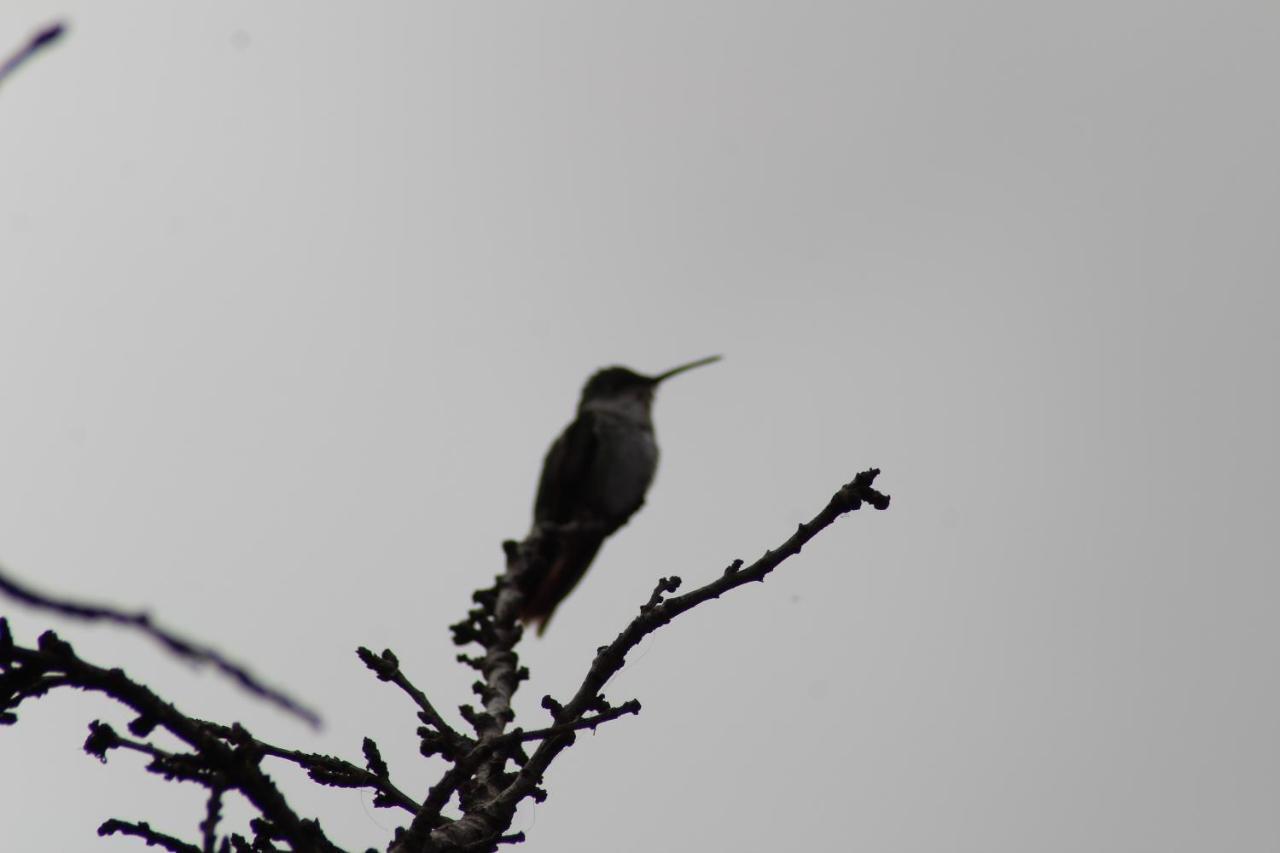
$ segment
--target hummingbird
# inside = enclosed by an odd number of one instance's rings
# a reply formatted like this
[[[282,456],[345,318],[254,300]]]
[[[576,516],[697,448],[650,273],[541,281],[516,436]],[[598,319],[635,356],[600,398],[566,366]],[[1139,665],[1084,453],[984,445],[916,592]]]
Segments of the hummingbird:
[[[576,416],[551,446],[545,458],[534,506],[534,531],[542,536],[544,559],[539,560],[526,579],[520,617],[525,624],[535,623],[541,637],[554,611],[585,574],[605,539],[624,525],[641,506],[656,471],[658,456],[651,415],[654,393],[660,383],[682,372],[720,360],[718,355],[684,364],[650,377],[620,366],[609,367],[592,374],[583,388]]]

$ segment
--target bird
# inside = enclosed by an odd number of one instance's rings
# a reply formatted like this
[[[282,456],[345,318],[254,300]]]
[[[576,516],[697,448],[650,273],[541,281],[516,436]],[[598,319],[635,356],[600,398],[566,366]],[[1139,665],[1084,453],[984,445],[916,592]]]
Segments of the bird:
[[[650,377],[617,365],[596,371],[584,385],[575,417],[552,444],[545,458],[534,504],[534,533],[540,539],[542,558],[533,562],[521,586],[525,592],[519,614],[523,624],[535,624],[541,637],[557,607],[581,580],[603,543],[640,509],[656,472],[658,454],[651,414],[655,391],[660,383],[681,373],[720,360],[718,355],[695,360]]]

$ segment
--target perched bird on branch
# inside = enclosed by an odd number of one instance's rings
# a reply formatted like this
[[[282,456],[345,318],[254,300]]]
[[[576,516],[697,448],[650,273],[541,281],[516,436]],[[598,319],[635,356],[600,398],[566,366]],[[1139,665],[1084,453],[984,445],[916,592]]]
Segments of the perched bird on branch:
[[[543,544],[543,559],[538,560],[526,581],[520,618],[526,623],[535,623],[541,636],[555,610],[586,572],[605,539],[623,525],[642,505],[656,470],[658,453],[650,414],[657,385],[684,371],[720,360],[713,355],[652,376],[644,376],[622,366],[599,370],[585,383],[575,418],[553,444],[546,456],[535,503],[534,526]]]

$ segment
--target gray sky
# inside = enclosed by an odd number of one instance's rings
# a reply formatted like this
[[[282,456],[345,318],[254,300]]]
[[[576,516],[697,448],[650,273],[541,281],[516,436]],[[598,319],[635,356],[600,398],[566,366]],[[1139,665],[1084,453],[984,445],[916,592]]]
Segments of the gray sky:
[[[37,25],[65,14],[73,32],[0,89],[0,560],[46,589],[152,607],[169,624],[216,644],[326,712],[318,735],[133,637],[55,623],[91,659],[121,663],[193,712],[246,723],[261,738],[354,757],[372,734],[405,788],[419,794],[439,769],[418,757],[411,706],[357,663],[354,646],[391,647],[443,708],[472,700],[445,628],[500,566],[499,540],[524,533],[541,457],[593,368],[619,362],[649,372],[716,351],[727,360],[664,387],[655,415],[664,462],[646,508],[607,547],[544,638],[523,650],[535,678],[519,698],[531,725],[544,692],[564,696],[663,573],[697,581],[779,542],[859,469],[879,465],[894,508],[846,518],[769,581],[696,611],[648,642],[608,691],[645,709],[582,740],[551,771],[548,802],[521,813],[530,851],[851,849],[887,853],[1280,849],[1280,587],[1275,570],[1279,151],[1280,12],[1273,2],[846,3],[196,4],[7,1],[0,10],[0,44],[18,46]],[[80,694],[50,697],[0,739],[0,806],[6,850],[140,849],[93,833],[110,816],[188,833],[203,812],[200,793],[150,779],[131,755],[102,767],[79,751],[88,720],[128,721],[116,708]],[[384,846],[394,819],[351,791],[311,791],[284,768],[276,776],[345,844]],[[1,605],[26,641],[51,620]]]

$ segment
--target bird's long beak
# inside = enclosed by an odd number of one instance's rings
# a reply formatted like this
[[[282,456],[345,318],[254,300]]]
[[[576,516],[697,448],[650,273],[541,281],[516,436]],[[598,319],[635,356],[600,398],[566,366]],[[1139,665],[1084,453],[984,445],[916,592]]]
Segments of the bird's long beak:
[[[722,356],[716,355],[697,360],[671,369],[651,378],[652,385],[656,385],[671,377],[691,369],[712,363],[720,360]]]

